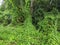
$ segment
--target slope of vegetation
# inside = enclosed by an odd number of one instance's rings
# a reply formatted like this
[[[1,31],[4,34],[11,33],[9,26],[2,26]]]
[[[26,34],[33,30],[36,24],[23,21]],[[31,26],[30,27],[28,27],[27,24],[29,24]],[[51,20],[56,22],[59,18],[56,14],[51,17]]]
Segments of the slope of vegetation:
[[[4,0],[4,3],[1,5],[0,10],[0,45],[60,45],[60,5],[59,7],[60,3],[59,0]]]

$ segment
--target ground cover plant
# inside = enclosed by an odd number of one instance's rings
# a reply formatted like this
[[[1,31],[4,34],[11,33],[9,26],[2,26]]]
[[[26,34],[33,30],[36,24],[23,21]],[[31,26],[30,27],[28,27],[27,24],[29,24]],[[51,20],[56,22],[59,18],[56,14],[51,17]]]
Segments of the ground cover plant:
[[[60,3],[59,0],[3,0],[0,6],[0,45],[60,45],[60,5],[59,7]]]

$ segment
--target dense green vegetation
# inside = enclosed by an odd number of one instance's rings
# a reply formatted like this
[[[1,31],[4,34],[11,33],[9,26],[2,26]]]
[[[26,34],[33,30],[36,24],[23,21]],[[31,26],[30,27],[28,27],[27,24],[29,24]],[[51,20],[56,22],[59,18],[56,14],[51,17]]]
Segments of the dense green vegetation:
[[[0,45],[60,45],[60,1],[59,3],[60,0],[4,0],[3,4],[0,6]]]

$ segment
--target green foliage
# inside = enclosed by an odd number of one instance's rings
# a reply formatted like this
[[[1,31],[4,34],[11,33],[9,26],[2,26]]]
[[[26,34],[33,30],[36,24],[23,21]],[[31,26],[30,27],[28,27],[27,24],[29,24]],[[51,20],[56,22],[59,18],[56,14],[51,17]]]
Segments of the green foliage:
[[[59,45],[59,41],[57,37],[56,39],[57,35],[57,29],[56,31],[57,26],[56,28],[57,24],[56,26],[56,21],[54,17],[46,17],[43,21],[39,22],[40,26],[39,32],[43,34],[41,35],[45,35],[41,37],[42,41],[41,39],[41,45]],[[57,41],[57,42],[56,43],[56,41]]]
[[[55,8],[53,8],[52,12],[55,16],[58,15],[58,10]]]
[[[60,45],[60,32],[59,34],[60,28],[60,24],[59,26],[60,22],[60,18],[59,20],[60,16],[59,11],[58,12],[59,6],[58,7],[59,3],[59,0],[4,0],[5,2],[4,3],[0,8],[0,45]],[[31,8],[31,4],[32,2],[32,6]]]
[[[60,18],[58,18],[57,21],[57,31],[60,32]]]

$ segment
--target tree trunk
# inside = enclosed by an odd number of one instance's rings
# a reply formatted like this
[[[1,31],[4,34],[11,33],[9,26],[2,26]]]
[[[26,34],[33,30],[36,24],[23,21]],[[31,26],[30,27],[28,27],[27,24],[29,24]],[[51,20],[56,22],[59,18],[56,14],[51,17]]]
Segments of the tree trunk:
[[[30,4],[31,14],[33,14],[33,6],[34,0],[31,0],[31,6]]]

